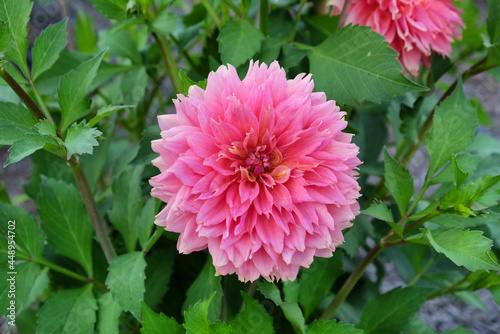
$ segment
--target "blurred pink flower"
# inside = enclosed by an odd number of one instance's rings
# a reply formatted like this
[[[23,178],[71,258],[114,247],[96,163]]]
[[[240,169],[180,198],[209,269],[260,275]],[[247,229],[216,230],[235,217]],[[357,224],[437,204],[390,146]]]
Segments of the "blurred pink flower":
[[[275,62],[268,67],[264,64],[251,63],[245,79],[240,80],[234,67],[228,64],[209,74],[206,91],[194,85],[190,87],[188,97],[181,95],[174,102],[178,114],[158,116],[163,138],[152,142],[153,150],[161,155],[152,162],[162,172],[151,179],[152,195],[169,204],[156,216],[156,223],[167,230],[180,233],[177,246],[179,252],[186,254],[208,248],[218,275],[224,275],[236,272],[240,280],[254,281],[261,275],[267,279],[295,279],[300,266],[307,267],[312,263],[314,256],[330,257],[338,244],[343,242],[342,230],[350,226],[350,221],[360,212],[356,199],[360,196],[355,169],[360,163],[357,157],[358,147],[350,141],[353,135],[341,132],[348,125],[334,101],[327,101],[324,93],[314,93],[311,75],[301,75],[287,81],[285,71]]]
[[[451,0],[351,0],[347,11],[346,24],[359,24],[365,26],[371,26],[373,30],[385,37],[385,41],[389,42],[391,47],[399,53],[399,59],[404,69],[416,77],[419,69],[419,60],[427,67],[430,67],[431,49],[438,54],[445,56],[451,56],[453,38],[462,39],[461,27],[465,27],[460,15],[461,10],[455,7]],[[333,5],[332,15],[340,14],[346,0],[330,0],[329,4]]]

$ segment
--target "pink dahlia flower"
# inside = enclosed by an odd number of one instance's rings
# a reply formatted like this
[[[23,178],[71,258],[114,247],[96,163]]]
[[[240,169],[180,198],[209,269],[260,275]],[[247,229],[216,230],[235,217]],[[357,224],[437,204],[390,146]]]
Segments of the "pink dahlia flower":
[[[461,10],[455,7],[451,0],[351,0],[347,11],[346,24],[352,23],[367,26],[371,26],[373,30],[385,37],[385,41],[389,42],[391,47],[399,53],[399,59],[404,69],[413,75],[417,77],[420,60],[426,67],[430,67],[431,50],[441,55],[450,56],[452,51],[451,43],[456,39],[461,39],[462,35],[461,27],[465,26],[460,16]],[[332,14],[339,14],[343,8],[345,0],[330,0],[329,2],[333,7]]]
[[[177,246],[179,252],[186,254],[208,248],[218,275],[237,273],[240,280],[254,281],[261,275],[267,279],[295,279],[300,266],[307,267],[312,263],[314,256],[330,257],[338,244],[343,242],[342,230],[350,226],[350,222],[360,210],[358,205],[359,189],[355,169],[360,163],[357,157],[358,147],[350,141],[353,135],[341,132],[347,124],[334,101],[327,101],[325,93],[313,93],[312,75],[301,75],[287,81],[285,71],[275,62],[268,67],[264,64],[251,63],[245,79],[241,81],[234,67],[227,65],[208,75],[206,91],[194,85],[189,88],[189,98],[179,94],[174,102],[178,114],[158,116],[162,139],[152,141],[153,150],[161,155],[152,162],[162,172],[151,179],[152,195],[169,204],[156,216],[156,223],[167,230],[180,233]]]

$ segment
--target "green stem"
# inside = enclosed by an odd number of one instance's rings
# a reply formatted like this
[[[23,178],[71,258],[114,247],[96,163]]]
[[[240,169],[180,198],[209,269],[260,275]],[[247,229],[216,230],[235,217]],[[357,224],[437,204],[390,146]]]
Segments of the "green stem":
[[[431,258],[426,264],[414,277],[408,284],[408,286],[412,286],[416,284],[427,271],[434,263],[434,258]]]
[[[158,36],[156,33],[151,33],[156,42],[158,46],[163,60],[166,68],[167,73],[170,79],[175,93],[178,94],[182,92],[183,85],[178,74],[179,72],[176,62],[172,54],[168,41],[166,38]]]
[[[42,111],[38,106],[31,98],[15,80],[11,75],[7,72],[2,64],[0,64],[0,76],[12,89],[34,115],[37,119],[41,120],[47,118]]]
[[[265,36],[269,35],[268,34],[269,26],[269,5],[268,0],[260,0],[260,29],[264,35]]]
[[[48,261],[43,258],[32,258],[25,256],[22,254],[17,254],[16,257],[26,261],[34,262],[49,268],[49,269],[67,276],[86,283],[91,283],[98,287],[107,291],[107,287],[103,283],[96,281],[89,277],[86,277],[68,269]]]
[[[289,41],[294,41],[296,34],[299,22],[300,22],[301,15],[303,8],[305,5],[307,1],[308,0],[301,0],[300,2],[300,6],[298,11],[296,20],[295,20],[293,29],[291,34],[289,38]]]
[[[350,0],[345,0],[344,6],[343,6],[338,23],[338,27],[340,28],[344,26],[347,16],[347,10],[349,6]]]
[[[352,290],[358,281],[362,276],[366,269],[369,265],[383,249],[382,243],[380,241],[365,257],[359,265],[355,269],[344,283],[339,291],[333,300],[320,317],[319,320],[324,321],[330,320],[334,315],[337,310]]]
[[[146,255],[149,251],[160,238],[163,233],[164,229],[163,227],[159,226],[158,225],[155,231],[148,241],[146,243],[143,249],[143,254]]]
[[[451,293],[452,293],[457,291],[459,286],[463,283],[466,282],[471,274],[471,272],[469,272],[466,276],[459,281],[449,287],[435,292],[431,294],[427,297],[427,301],[428,300],[445,295]]]
[[[210,16],[211,16],[215,23],[218,29],[220,30],[221,26],[221,21],[211,4],[206,0],[201,0],[202,5],[204,6]]]
[[[116,252],[107,233],[108,229],[101,217],[87,179],[81,166],[76,159],[72,158],[68,162],[73,172],[75,178],[91,222],[96,233],[97,238],[101,246],[108,263],[116,256]]]
[[[54,121],[51,116],[50,113],[37,90],[32,80],[29,81],[29,82],[37,102],[46,118],[53,124],[55,124]]]

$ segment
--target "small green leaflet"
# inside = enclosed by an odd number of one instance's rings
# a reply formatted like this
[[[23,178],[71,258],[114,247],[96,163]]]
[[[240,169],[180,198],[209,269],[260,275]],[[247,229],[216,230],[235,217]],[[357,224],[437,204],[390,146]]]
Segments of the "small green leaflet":
[[[26,60],[28,47],[28,41],[27,37],[28,31],[27,26],[33,4],[30,0],[0,0],[0,21],[6,22],[8,24],[10,32],[12,36],[12,46],[6,53],[5,57],[13,61],[19,67],[26,78],[29,78],[29,72]]]
[[[496,0],[488,0],[488,7],[487,30],[492,44],[499,42],[500,38],[500,1]]]
[[[90,0],[100,12],[110,19],[120,20],[125,18],[126,11],[128,0]]]
[[[470,103],[468,99],[465,98],[462,87],[462,82],[459,80],[456,88],[452,95],[445,100],[436,108],[433,121],[433,125],[430,131],[426,136],[425,145],[429,153],[429,167],[427,179],[430,179],[438,169],[451,159],[452,153],[457,154],[466,148],[472,142],[474,133],[477,127],[477,113]]]
[[[78,67],[64,75],[61,80],[58,90],[59,104],[61,108],[61,122],[60,127],[63,134],[69,126],[75,121],[89,114],[90,102],[87,97],[87,90],[96,74],[105,52],[104,50],[92,58],[80,64]]]
[[[280,292],[276,284],[265,281],[261,281],[258,287],[259,291],[267,298],[271,300],[278,306],[280,306],[285,316],[289,321],[297,332],[303,333],[305,326],[305,319],[302,311],[296,301],[292,302],[283,302],[281,298]]]
[[[107,292],[101,296],[98,301],[99,305],[98,316],[98,321],[97,325],[98,333],[115,334],[119,334],[119,318],[122,312],[120,305],[114,301],[110,292]]]
[[[0,102],[0,145],[12,145],[14,142],[23,138],[29,133],[33,133],[33,128],[37,121],[31,112],[21,105],[7,102]]]
[[[184,334],[185,332],[182,326],[173,318],[168,317],[162,313],[158,314],[154,312],[143,302],[141,302],[142,308],[142,323],[141,334],[162,334],[166,333],[173,334]]]
[[[500,270],[500,266],[494,262],[489,253],[492,246],[492,241],[484,236],[482,231],[477,231],[463,230],[456,228],[451,228],[447,229],[427,230],[425,233],[429,241],[436,251],[445,255],[452,261],[459,266],[463,266],[471,271],[482,270]]]
[[[454,171],[455,177],[454,181],[454,185],[456,188],[460,188],[461,186],[469,176],[469,173],[464,172],[460,167],[459,165],[455,154],[452,154],[452,160]]]
[[[408,322],[418,311],[426,300],[427,295],[433,290],[426,288],[409,287],[405,288],[398,287],[370,301],[365,307],[361,316],[359,327],[364,330],[366,334],[399,334]]]
[[[88,126],[89,127],[93,127],[102,119],[106,117],[112,113],[126,108],[132,108],[136,106],[132,105],[123,105],[119,106],[107,105],[100,108],[99,109],[96,115],[89,121]]]
[[[264,39],[264,36],[260,30],[255,27],[248,21],[243,19],[244,20],[232,21],[228,21],[222,26],[217,40],[219,43],[219,51],[221,55],[222,62],[238,67],[248,60],[260,50],[262,40]]]
[[[117,177],[116,176],[112,186],[113,194],[113,205],[108,214],[112,225],[121,233],[124,238],[127,251],[130,252],[134,250],[138,239],[137,220],[141,213],[141,209],[143,205],[140,183],[143,166],[139,165],[137,166],[130,166]]]
[[[333,320],[327,321],[319,321],[315,320],[309,327],[306,333],[309,334],[324,334],[328,333],[337,334],[362,334],[363,331],[355,328],[351,325],[345,325],[341,323],[337,323],[337,322]]]
[[[8,231],[7,223],[11,221],[15,222],[15,238],[17,251],[21,254],[23,254],[28,258],[39,259],[42,255],[44,238],[43,240],[43,234],[37,223],[35,217],[21,208],[6,203],[0,202],[0,226],[3,231]],[[4,238],[3,237],[0,233],[0,238]]]
[[[60,254],[68,257],[76,261],[81,264],[89,276],[92,277],[92,245],[93,229],[82,199],[79,192],[73,184],[68,184],[63,181],[48,178],[42,175],[41,180],[40,192],[37,199],[38,211],[40,217],[41,225],[46,234],[49,244]]]
[[[78,11],[77,21],[75,27],[75,40],[78,50],[89,53],[92,53],[96,47],[97,37],[94,32],[93,27],[93,23],[92,16],[82,11]]]
[[[404,225],[395,224],[392,213],[386,205],[382,202],[379,203],[372,204],[369,208],[361,211],[363,214],[368,215],[380,220],[387,222],[395,231],[400,237],[403,237]]]
[[[244,310],[238,314],[230,324],[233,333],[260,334],[270,334],[274,333],[273,322],[273,318],[269,315],[267,313],[265,309],[260,303],[249,296],[244,291],[240,291],[244,302]]]
[[[0,21],[0,58],[3,58],[5,54],[11,47],[12,46],[10,33],[8,23],[3,21]]]
[[[92,333],[94,330],[94,325],[96,321],[96,317],[97,303],[92,292],[92,284],[88,284],[80,288],[74,289],[61,290],[52,294],[43,304],[38,314],[38,325],[37,332],[47,334],[61,334]]]
[[[108,269],[109,273],[106,280],[106,284],[110,290],[112,297],[120,306],[125,311],[130,311],[137,320],[141,319],[141,306],[140,301],[143,300],[145,286],[144,282],[145,276],[146,261],[144,259],[142,252],[135,251],[121,255],[113,259]]]
[[[308,55],[310,62],[310,71],[313,75],[316,90],[325,92],[329,99],[333,99],[340,105],[355,105],[365,100],[376,102],[393,98],[398,95],[412,91],[424,91],[428,89],[415,83],[406,78],[402,73],[402,68],[397,58],[397,53],[384,42],[384,37],[370,30],[370,27],[358,26],[348,26],[337,30],[318,46],[313,47],[312,52]]]
[[[36,80],[40,74],[51,68],[59,57],[60,53],[65,47],[67,43],[67,19],[66,19],[45,29],[37,39],[33,48],[32,80]]]
[[[65,140],[65,145],[67,149],[67,159],[69,160],[73,154],[93,154],[93,146],[99,146],[99,142],[95,139],[103,133],[95,128],[90,128],[84,121],[78,124],[75,123],[68,129]]]
[[[10,154],[8,160],[5,162],[4,167],[10,164],[15,163],[34,153],[34,152],[43,148],[52,148],[49,150],[54,151],[58,146],[58,142],[52,138],[34,133],[32,134],[28,134],[23,138],[15,141],[9,149]]]
[[[209,299],[201,301],[190,307],[188,312],[184,312],[185,323],[184,326],[187,334],[210,334],[217,333],[217,334],[228,333],[226,334],[232,333],[231,328],[225,323],[218,321],[213,324],[208,320],[208,312],[210,304],[212,300],[216,294],[214,291]]]
[[[384,151],[385,181],[385,184],[395,200],[398,206],[401,217],[404,216],[410,200],[414,192],[413,178],[407,169],[399,162],[390,156],[386,149]]]

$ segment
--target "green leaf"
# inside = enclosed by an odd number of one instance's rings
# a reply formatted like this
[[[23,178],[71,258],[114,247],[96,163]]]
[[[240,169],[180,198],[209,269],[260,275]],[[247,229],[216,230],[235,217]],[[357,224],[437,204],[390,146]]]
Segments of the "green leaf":
[[[93,229],[79,192],[74,185],[68,184],[63,181],[48,178],[42,175],[41,180],[40,192],[37,199],[38,211],[40,218],[42,227],[46,234],[48,242],[52,245],[57,252],[74,260],[81,264],[89,276],[92,276],[92,245]]]
[[[168,317],[162,313],[158,314],[154,312],[143,302],[141,302],[142,306],[142,323],[141,334],[162,334],[166,333],[177,334],[184,334],[185,332],[182,326],[173,318]]]
[[[240,20],[236,21],[228,21],[222,26],[217,40],[219,43],[219,51],[223,62],[237,67],[248,60],[260,50],[261,43],[264,39],[262,32],[246,20]]]
[[[41,74],[52,67],[58,58],[61,52],[65,47],[67,43],[67,24],[68,20],[67,18],[57,24],[51,25],[43,31],[37,39],[32,50],[33,54],[32,76],[32,80],[36,80],[39,76]]]
[[[134,251],[138,239],[137,224],[137,218],[141,213],[141,207],[143,206],[142,197],[142,192],[140,186],[141,175],[143,166],[137,166],[133,167],[129,167],[115,178],[112,188],[113,190],[113,206],[108,214],[110,220],[113,225],[122,235],[128,252]]]
[[[99,303],[98,318],[97,329],[98,333],[103,334],[119,334],[119,318],[122,312],[122,310],[119,304],[113,301],[112,296],[110,292],[107,292],[101,296],[98,301]]]
[[[345,325],[341,323],[337,323],[335,320],[325,321],[319,321],[315,320],[309,327],[306,333],[309,334],[323,334],[327,333],[344,334],[362,334],[363,332],[362,330],[356,329],[351,325]]]
[[[159,16],[155,17],[151,25],[151,30],[162,35],[167,35],[171,33],[176,28],[178,21],[178,15],[165,9]]]
[[[488,0],[488,7],[487,30],[492,44],[497,43],[500,38],[500,2],[496,0]]]
[[[78,11],[77,20],[75,27],[75,39],[76,45],[79,50],[83,52],[92,53],[96,48],[97,37],[94,32],[93,21],[92,16],[88,14],[83,11]]]
[[[189,310],[184,313],[185,322],[184,327],[187,334],[209,334],[226,333],[230,333],[230,329],[227,324],[219,322],[212,324],[208,319],[209,307],[212,300],[216,294],[214,291],[209,299],[201,301],[190,307]]]
[[[387,222],[390,226],[398,235],[402,237],[405,225],[400,225],[395,223],[393,217],[392,213],[383,202],[379,202],[381,203],[376,203],[372,204],[369,208],[361,211],[363,214],[368,215],[380,220]]]
[[[143,61],[137,47],[137,46],[128,30],[119,30],[119,31],[108,34],[104,39],[99,41],[99,46],[102,48],[108,47],[109,54],[131,59],[134,63],[139,64]],[[143,69],[141,66],[138,70]]]
[[[33,128],[37,121],[33,114],[24,107],[17,104],[6,102],[0,102],[0,145],[12,145],[14,142],[23,138],[29,133],[33,133]]]
[[[3,58],[6,52],[10,49],[12,45],[10,32],[9,29],[8,23],[3,21],[0,21],[0,58]]]
[[[451,330],[442,333],[445,334],[474,334],[474,332],[473,331],[462,327],[463,326],[459,326]]]
[[[489,288],[489,289],[494,299],[499,306],[500,304],[500,285],[496,285]]]
[[[467,153],[463,154],[456,156],[457,162],[463,172],[470,174],[475,171],[481,159],[480,155],[474,155]],[[453,164],[446,165],[431,181],[429,185],[454,182],[455,178],[455,173]]]
[[[386,149],[384,151],[385,181],[385,184],[395,200],[398,206],[401,216],[405,214],[407,208],[410,200],[414,192],[413,178],[407,169],[399,162],[390,156]]]
[[[142,209],[141,214],[138,218],[137,223],[137,231],[139,242],[142,248],[144,247],[151,236],[151,234],[154,224],[156,211],[155,208],[155,198],[150,198],[146,203]]]
[[[120,20],[125,18],[128,0],[90,0],[95,6],[97,10],[104,14],[107,18],[112,19]]]
[[[286,302],[298,302],[299,288],[299,284],[298,280],[291,281],[287,280],[283,282],[283,286],[284,298]]]
[[[84,121],[78,124],[73,123],[71,127],[68,129],[65,140],[65,145],[67,149],[67,159],[69,160],[73,154],[93,154],[93,146],[99,146],[99,142],[95,139],[103,133],[95,128],[90,128]]]
[[[170,279],[173,272],[173,268],[176,251],[175,249],[161,249],[150,253],[146,258],[147,266],[145,272],[146,275],[144,300],[148,305],[154,309],[156,308],[162,303],[163,299],[169,288]]]
[[[131,105],[137,105],[139,101],[143,98],[146,90],[149,84],[149,80],[146,71],[145,67],[141,67],[130,71],[124,76],[120,86],[122,100],[124,104]]]
[[[60,290],[49,297],[42,306],[38,314],[38,325],[37,332],[47,334],[61,334],[92,333],[94,330],[94,325],[96,321],[96,317],[97,303],[92,292],[92,284],[88,284],[81,288],[75,289]]]
[[[277,285],[273,283],[265,281],[260,281],[258,285],[258,289],[266,298],[271,300],[278,306],[282,303],[281,294],[279,289]]]
[[[425,144],[429,154],[429,168],[427,178],[431,178],[438,169],[451,159],[452,152],[457,154],[466,148],[472,141],[474,133],[477,127],[477,113],[468,100],[464,97],[461,80],[459,82],[453,94],[438,106],[435,111],[432,128],[426,137]]]
[[[136,107],[133,105],[123,105],[119,106],[107,105],[100,108],[99,109],[96,115],[89,121],[88,125],[89,127],[93,127],[102,119],[114,112],[127,108]]]
[[[361,211],[362,213],[373,217],[383,221],[394,223],[394,221],[392,213],[388,208],[383,202],[379,203],[376,203],[372,204],[369,208]]]
[[[410,287],[404,288],[398,287],[368,302],[362,313],[359,328],[364,329],[366,334],[383,334],[400,333],[411,318],[415,315],[426,300],[427,295],[431,289]]]
[[[142,252],[128,252],[113,259],[108,269],[109,273],[106,280],[106,284],[110,290],[113,298],[121,307],[125,311],[130,311],[137,320],[141,319],[141,305],[140,303],[143,299],[145,288],[145,272],[146,264]]]
[[[57,136],[57,130],[55,124],[51,123],[50,121],[46,119],[41,119],[35,126],[37,129],[39,134],[56,138]]]
[[[468,230],[464,231],[456,228],[432,230],[426,231],[426,236],[433,247],[437,252],[442,253],[459,266],[463,266],[471,271],[482,270],[500,270],[500,266],[494,262],[489,253],[492,246],[492,241],[484,236],[482,231]]]
[[[15,163],[21,160],[35,152],[43,148],[52,147],[57,147],[58,143],[54,139],[49,137],[36,134],[28,134],[23,138],[15,141],[9,149],[10,154],[8,160],[5,162],[4,167],[10,164]]]
[[[266,310],[260,303],[249,296],[244,291],[240,291],[244,302],[244,310],[238,314],[230,324],[233,333],[259,334],[268,333],[274,333],[273,322],[273,318],[267,314]]]
[[[41,295],[48,286],[49,280],[47,273],[47,270],[42,271],[39,264],[32,262],[22,262],[16,266],[17,275],[16,276],[16,288],[15,295],[17,310],[18,313],[27,308],[35,301],[37,297]]]
[[[372,31],[370,27],[358,26],[348,26],[337,30],[322,43],[314,47],[308,56],[310,60],[310,71],[313,75],[316,90],[325,92],[328,98],[335,100],[340,105],[355,105],[364,100],[375,102],[391,99],[398,95],[412,91],[424,91],[428,89],[415,83],[406,78],[402,73],[402,68],[397,58],[397,53],[384,42],[384,37]]]
[[[452,160],[454,171],[455,176],[454,185],[456,188],[460,188],[460,187],[465,181],[468,177],[469,175],[470,174],[463,171],[462,170],[459,165],[455,154],[452,154]]]
[[[308,55],[312,51],[305,49],[301,49],[297,47],[292,44],[287,43],[282,46],[282,54],[280,58],[280,64],[283,68],[288,69],[299,65],[300,61]]]
[[[62,132],[65,132],[68,127],[75,121],[89,114],[90,102],[87,97],[87,91],[89,86],[96,74],[105,52],[104,50],[92,58],[80,64],[78,67],[64,75],[61,80],[58,90],[59,104],[61,108],[61,120],[60,127]]]
[[[43,249],[43,234],[37,223],[35,217],[24,210],[23,209],[7,203],[0,202],[0,226],[8,237],[8,222],[12,220],[15,224],[15,231],[15,241],[17,250],[29,258],[37,259],[41,257]]]
[[[303,270],[299,283],[299,301],[304,311],[306,320],[316,308],[322,300],[330,294],[330,290],[337,277],[338,277],[343,273],[342,262],[343,253],[337,250],[331,258],[315,258],[313,262],[309,268]]]
[[[296,333],[304,333],[305,327],[305,320],[302,311],[297,303],[289,302],[283,302],[280,306],[285,316],[290,322]]]
[[[195,280],[191,285],[186,293],[186,298],[182,307],[183,312],[187,310],[191,306],[195,305],[198,301],[208,299],[210,298],[211,302],[208,311],[208,318],[211,322],[215,322],[220,316],[222,299],[223,293],[221,285],[221,276],[215,276],[215,269],[212,263],[212,258],[209,256],[202,270]],[[218,293],[214,296],[212,296],[214,292]]]
[[[259,284],[258,289],[265,297],[271,300],[278,306],[280,306],[285,316],[290,322],[296,331],[296,332],[304,333],[305,320],[302,311],[296,301],[291,302],[283,302],[281,298],[280,292],[276,284],[269,282],[265,281],[261,281]]]
[[[6,58],[12,60],[19,67],[26,78],[29,78],[29,72],[26,60],[28,45],[28,41],[27,37],[28,31],[27,27],[32,7],[32,3],[28,0],[0,0],[0,21],[4,21],[8,24],[10,32],[12,36],[12,47],[6,53]]]

